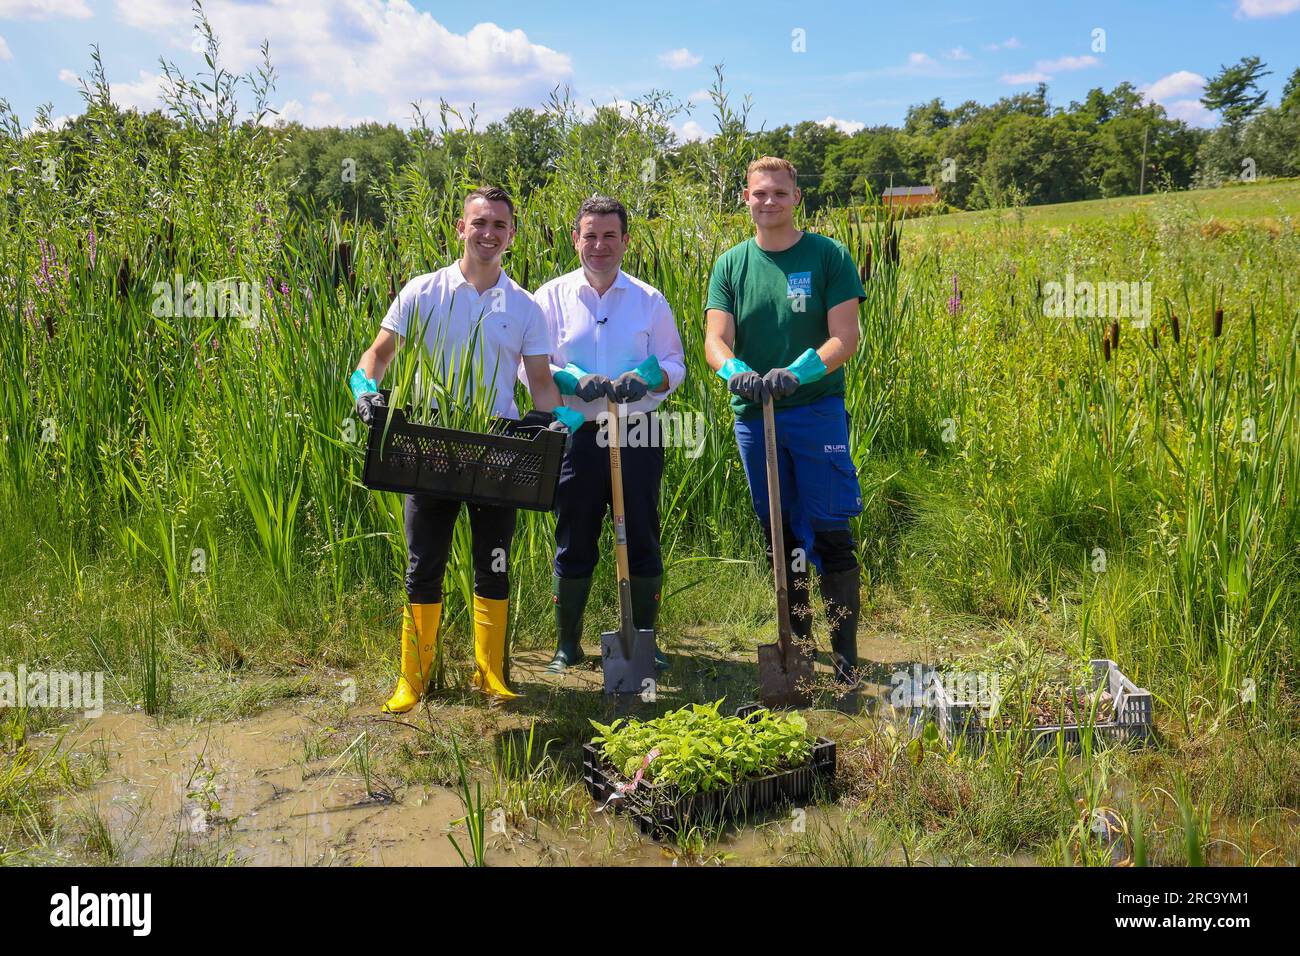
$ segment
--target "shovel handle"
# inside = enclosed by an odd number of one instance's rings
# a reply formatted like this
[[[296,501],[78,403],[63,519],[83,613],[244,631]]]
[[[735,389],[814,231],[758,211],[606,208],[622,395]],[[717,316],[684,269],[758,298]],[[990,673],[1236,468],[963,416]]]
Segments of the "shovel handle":
[[[609,448],[610,452],[611,486],[611,505],[615,545],[615,552],[620,608],[621,630],[628,637],[634,632],[630,592],[630,576],[622,476],[619,407],[612,399],[607,399]]]
[[[789,602],[787,584],[786,560],[777,458],[776,432],[773,400],[770,394],[764,394],[762,404],[765,460],[769,507],[769,523],[772,545],[772,557],[777,607],[778,642],[783,660],[788,666],[791,660],[792,634],[789,616]]]

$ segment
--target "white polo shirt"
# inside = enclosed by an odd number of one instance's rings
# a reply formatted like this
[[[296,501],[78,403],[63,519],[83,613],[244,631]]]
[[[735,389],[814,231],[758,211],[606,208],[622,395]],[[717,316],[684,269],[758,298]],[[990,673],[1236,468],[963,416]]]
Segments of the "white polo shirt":
[[[545,283],[533,294],[545,317],[550,343],[550,359],[553,374],[571,362],[591,374],[602,374],[613,380],[654,354],[666,376],[669,388],[664,392],[650,392],[644,398],[626,406],[628,412],[647,412],[658,406],[681,382],[685,375],[684,352],[673,314],[663,294],[652,286],[620,270],[615,281],[602,297],[595,291],[581,268]],[[582,412],[589,422],[608,409],[605,398],[589,403],[569,394],[561,397],[566,406]]]
[[[457,262],[437,271],[415,277],[403,287],[380,325],[406,339],[424,327],[424,342],[429,354],[440,360],[443,374],[448,374],[472,349],[479,360],[485,382],[493,382],[495,415],[518,419],[519,413],[513,395],[517,374],[522,375],[521,356],[544,355],[550,352],[546,321],[533,297],[502,271],[496,284],[480,295],[463,274]]]

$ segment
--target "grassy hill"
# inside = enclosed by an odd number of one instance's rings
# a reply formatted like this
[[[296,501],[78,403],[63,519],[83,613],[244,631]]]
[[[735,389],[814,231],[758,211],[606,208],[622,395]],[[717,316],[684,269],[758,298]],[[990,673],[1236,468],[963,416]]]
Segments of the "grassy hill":
[[[955,213],[905,220],[905,230],[912,234],[981,231],[1002,223],[1033,225],[1051,228],[1098,220],[1124,221],[1154,214],[1184,214],[1200,220],[1281,219],[1300,214],[1300,179],[1282,179],[1233,184],[1217,188],[1172,192],[1016,208]]]

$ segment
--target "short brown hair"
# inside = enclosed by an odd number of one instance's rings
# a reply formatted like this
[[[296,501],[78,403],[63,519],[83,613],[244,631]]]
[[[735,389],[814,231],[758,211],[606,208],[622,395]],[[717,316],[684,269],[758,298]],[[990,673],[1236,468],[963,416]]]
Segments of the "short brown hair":
[[[502,202],[506,204],[510,212],[512,223],[515,217],[515,212],[513,202],[509,195],[504,189],[494,186],[478,187],[466,195],[463,206],[467,205],[471,201],[476,198],[481,198],[491,202]]]
[[[791,177],[793,183],[797,186],[797,172],[795,166],[787,160],[772,156],[763,156],[751,162],[748,166],[746,176],[746,182],[756,171],[765,171],[772,172],[783,171]]]
[[[581,222],[584,216],[596,215],[618,214],[624,236],[628,233],[628,220],[626,208],[621,202],[610,197],[599,195],[593,195],[581,203],[574,224],[574,232],[581,232]]]

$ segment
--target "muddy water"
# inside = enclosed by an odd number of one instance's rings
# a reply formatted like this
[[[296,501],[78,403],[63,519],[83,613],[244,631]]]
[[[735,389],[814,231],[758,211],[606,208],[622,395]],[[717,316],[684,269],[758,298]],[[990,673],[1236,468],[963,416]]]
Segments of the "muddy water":
[[[91,808],[107,825],[114,841],[114,862],[209,862],[226,859],[252,865],[462,865],[448,833],[467,849],[461,801],[453,790],[431,785],[404,786],[391,793],[375,775],[366,783],[352,759],[318,755],[325,720],[340,719],[301,702],[232,722],[158,722],[140,713],[108,713],[81,726],[67,741],[75,750],[102,749],[108,769],[90,788],[60,805],[66,823],[75,830],[84,825],[85,811]],[[565,832],[530,819],[488,835],[486,856],[489,865],[670,865],[690,859],[641,837],[625,819],[592,812],[587,820]],[[802,828],[834,819],[811,808],[795,828],[787,818],[733,831],[704,851],[703,862],[762,863],[781,862]],[[555,685],[601,694],[600,674],[594,667],[572,669],[560,679],[541,674],[550,654],[523,651],[513,661],[518,687],[544,707]],[[867,648],[874,660],[908,660],[902,648]],[[362,701],[344,719],[348,724],[373,717],[376,708]]]
[[[160,725],[140,714],[108,714],[86,725],[78,746],[101,746],[109,769],[77,802],[94,806],[111,831],[124,862],[156,861],[182,849],[232,852],[242,862],[261,865],[448,864],[460,863],[445,834],[464,811],[450,791],[404,794],[401,802],[368,794],[360,775],[329,766],[332,760],[305,760],[304,742],[318,729],[306,716],[282,710],[234,723]]]
[[[110,713],[88,722],[71,743],[78,750],[102,748],[108,769],[89,789],[64,801],[58,809],[66,825],[77,827],[89,807],[107,824],[116,848],[114,862],[202,864],[225,860],[251,865],[293,865],[460,866],[462,862],[447,837],[451,833],[466,849],[462,804],[454,791],[436,786],[408,785],[391,794],[372,777],[373,796],[352,766],[340,766],[337,757],[309,759],[304,743],[316,737],[322,727],[308,714],[284,709],[230,723],[159,723],[139,713]],[[488,836],[485,856],[489,865],[673,865],[681,863],[775,863],[785,858],[800,829],[831,818],[811,807],[796,828],[785,817],[731,832],[694,858],[641,837],[625,818],[597,813],[566,833],[534,820]]]

